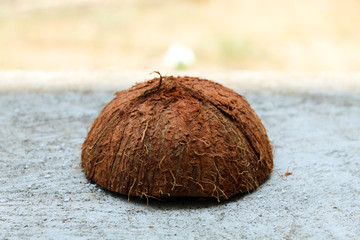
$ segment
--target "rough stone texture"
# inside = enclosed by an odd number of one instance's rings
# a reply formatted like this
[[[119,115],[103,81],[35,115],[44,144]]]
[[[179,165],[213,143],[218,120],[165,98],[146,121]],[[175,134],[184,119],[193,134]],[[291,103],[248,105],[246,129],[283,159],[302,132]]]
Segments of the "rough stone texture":
[[[127,197],[114,194],[88,182],[80,167],[80,147],[87,133],[89,124],[96,118],[105,104],[111,100],[116,90],[103,92],[38,92],[32,91],[0,92],[0,239],[57,239],[61,238],[94,239],[102,238],[109,239],[119,238],[130,239],[138,238],[151,239],[300,239],[357,239],[360,234],[359,218],[360,214],[360,133],[360,98],[357,80],[348,90],[337,92],[314,88],[310,91],[287,90],[288,84],[276,91],[257,91],[253,89],[244,91],[245,87],[235,86],[236,90],[245,96],[266,127],[274,148],[274,169],[281,174],[282,179],[276,172],[257,190],[249,194],[240,195],[219,204],[215,201],[187,199],[162,202],[151,200],[147,208],[145,200],[132,199],[128,204]],[[288,177],[283,176],[286,171],[294,173]],[[239,75],[238,79],[244,79],[244,75]],[[314,76],[314,83],[319,80]]]
[[[137,85],[117,93],[115,98],[107,104],[94,122],[82,147],[81,161],[87,177],[106,189],[130,196],[153,197],[187,196],[198,197],[215,197],[219,202],[241,192],[250,192],[266,179],[272,171],[273,163],[272,149],[266,131],[259,118],[244,98],[230,89],[208,80],[191,77],[160,77]]]

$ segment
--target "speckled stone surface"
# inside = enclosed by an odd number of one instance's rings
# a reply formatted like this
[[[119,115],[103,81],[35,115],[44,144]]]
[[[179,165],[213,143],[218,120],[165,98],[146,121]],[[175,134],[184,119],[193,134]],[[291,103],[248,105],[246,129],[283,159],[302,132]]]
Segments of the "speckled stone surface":
[[[360,98],[358,86],[359,82],[355,79],[350,87],[318,88],[298,88],[284,84],[279,87],[263,87],[267,76],[257,72],[260,81],[251,80],[251,88],[247,88],[244,74],[239,73],[238,78],[241,84],[237,85],[235,74],[225,85],[244,95],[263,122],[274,147],[274,171],[268,180],[252,193],[239,195],[221,203],[212,200],[183,198],[166,201],[150,200],[148,207],[144,199],[131,198],[129,203],[127,197],[111,193],[87,181],[79,166],[80,160],[80,147],[86,136],[89,126],[107,102],[111,100],[115,91],[128,87],[131,82],[115,87],[100,88],[92,87],[78,88],[67,91],[65,85],[46,89],[24,88],[20,85],[14,90],[9,83],[10,77],[0,73],[0,82],[4,79],[0,95],[0,239],[100,239],[141,239],[357,239],[360,234],[360,122]],[[83,75],[85,87],[90,75]],[[26,79],[31,79],[30,73],[22,73]],[[288,81],[302,78],[287,76]],[[283,176],[288,171],[293,175]]]

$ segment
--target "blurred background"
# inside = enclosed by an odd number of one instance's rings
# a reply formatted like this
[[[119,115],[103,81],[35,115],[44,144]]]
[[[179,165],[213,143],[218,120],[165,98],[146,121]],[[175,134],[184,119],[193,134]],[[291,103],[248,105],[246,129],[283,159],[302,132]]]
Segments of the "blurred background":
[[[354,0],[209,0],[45,0],[0,0],[0,70],[14,69],[33,70],[144,70],[183,69],[214,71],[238,70],[315,71],[360,71],[360,0]]]

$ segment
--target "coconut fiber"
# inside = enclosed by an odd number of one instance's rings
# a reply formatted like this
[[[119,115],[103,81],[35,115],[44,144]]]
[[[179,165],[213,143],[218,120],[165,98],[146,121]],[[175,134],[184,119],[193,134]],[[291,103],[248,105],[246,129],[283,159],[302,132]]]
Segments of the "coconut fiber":
[[[82,147],[81,163],[87,177],[106,189],[129,196],[152,197],[156,198],[185,196],[200,197],[214,197],[219,201],[230,197],[238,193],[247,192],[255,188],[268,177],[272,170],[273,164],[272,148],[265,129],[259,118],[244,98],[235,92],[221,85],[208,80],[191,77],[164,77],[160,77],[134,86],[129,89],[118,92],[113,100],[108,103],[94,122]]]

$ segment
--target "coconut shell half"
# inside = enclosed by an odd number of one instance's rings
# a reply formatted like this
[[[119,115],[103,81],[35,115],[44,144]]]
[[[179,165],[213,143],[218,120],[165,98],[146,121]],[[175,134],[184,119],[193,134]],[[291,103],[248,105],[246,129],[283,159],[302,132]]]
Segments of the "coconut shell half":
[[[82,147],[81,163],[88,179],[111,191],[131,196],[141,196],[158,198],[183,196],[198,197],[214,197],[219,201],[230,197],[238,193],[248,192],[255,188],[268,177],[272,170],[273,164],[272,148],[265,129],[261,121],[245,99],[235,92],[221,85],[208,80],[191,77],[176,77],[169,76],[154,79],[134,86],[129,89],[118,92],[113,100],[108,103],[94,122]]]

